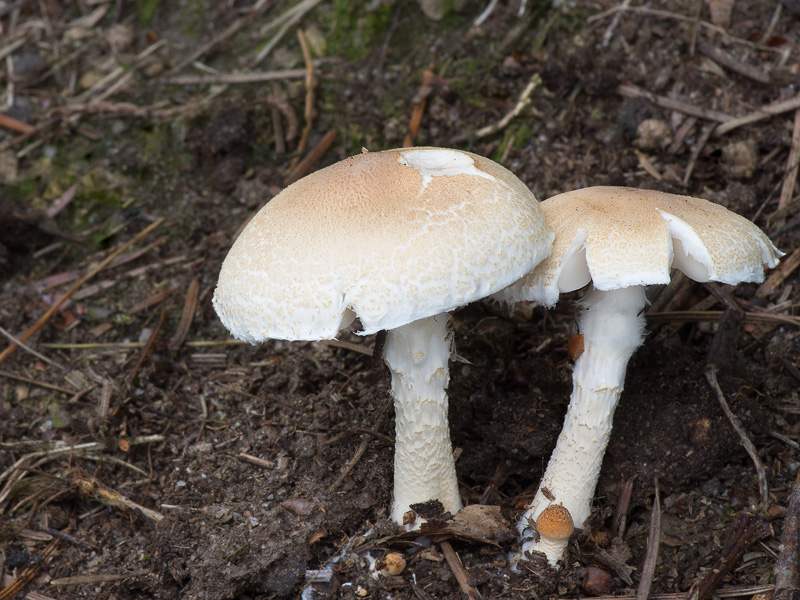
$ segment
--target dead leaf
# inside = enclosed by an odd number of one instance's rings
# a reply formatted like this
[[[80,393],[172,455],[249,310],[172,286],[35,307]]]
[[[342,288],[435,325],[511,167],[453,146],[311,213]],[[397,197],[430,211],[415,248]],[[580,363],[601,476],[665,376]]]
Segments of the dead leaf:
[[[725,29],[729,28],[731,21],[731,15],[734,3],[734,0],[710,0],[709,5],[710,14],[712,23]]]

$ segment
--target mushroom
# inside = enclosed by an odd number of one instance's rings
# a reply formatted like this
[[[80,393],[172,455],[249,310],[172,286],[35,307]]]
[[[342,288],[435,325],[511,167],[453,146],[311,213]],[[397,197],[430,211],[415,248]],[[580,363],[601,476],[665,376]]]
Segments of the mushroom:
[[[302,340],[332,339],[358,317],[362,336],[388,329],[383,356],[390,370],[396,425],[392,519],[400,525],[411,504],[437,499],[452,514],[461,508],[448,427],[448,363],[451,343],[448,332],[448,311],[493,294],[526,274],[549,253],[553,234],[544,223],[536,198],[510,171],[488,159],[459,150],[419,147],[356,155],[308,176],[287,187],[255,215],[235,242],[223,263],[212,303],[223,324],[236,337],[255,345],[267,339]]]
[[[575,528],[572,517],[567,509],[561,505],[551,504],[540,513],[535,522],[539,537],[537,551],[541,552],[548,556],[557,553],[561,556]]]
[[[548,306],[554,305],[560,292],[574,291],[591,282],[592,288],[582,301],[578,327],[583,335],[584,352],[575,360],[572,393],[563,428],[531,506],[520,519],[519,528],[523,541],[530,536],[529,520],[535,520],[552,501],[565,506],[579,528],[590,515],[591,503],[611,429],[613,414],[622,391],[628,360],[644,339],[645,286],[669,283],[671,268],[677,268],[698,282],[716,281],[732,285],[764,281],[764,267],[775,267],[781,254],[765,234],[751,222],[721,206],[705,200],[653,191],[613,187],[592,187],[558,195],[539,204],[556,236],[551,256],[518,283],[500,293],[503,298],[536,300]],[[559,547],[528,541],[523,544],[523,551],[544,550],[551,565],[555,565],[567,542]]]

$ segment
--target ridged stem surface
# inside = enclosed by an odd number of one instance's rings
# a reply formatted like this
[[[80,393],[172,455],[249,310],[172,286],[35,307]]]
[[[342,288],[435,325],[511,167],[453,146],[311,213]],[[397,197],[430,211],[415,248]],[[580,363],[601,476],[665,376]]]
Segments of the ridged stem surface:
[[[392,507],[392,519],[400,525],[411,504],[437,499],[444,505],[445,510],[454,514],[463,507],[459,494],[448,424],[448,400],[446,389],[449,382],[448,364],[450,353],[447,324],[449,318],[447,313],[416,321],[388,332],[383,356],[391,372],[391,381],[395,407],[396,433],[394,471],[394,497]]]
[[[604,454],[611,434],[613,415],[623,388],[627,365],[630,357],[643,340],[645,295],[642,286],[607,291],[593,290],[585,299],[578,327],[584,337],[584,352],[575,362],[573,374],[573,390],[564,424],[531,507],[524,514],[519,523],[520,534],[524,538],[531,522],[550,504],[561,504],[571,513],[576,528],[580,528],[591,512],[591,505]],[[545,552],[552,566],[562,555],[567,543],[552,545],[529,541],[523,545],[523,551],[536,550]],[[553,498],[548,500],[545,488]]]

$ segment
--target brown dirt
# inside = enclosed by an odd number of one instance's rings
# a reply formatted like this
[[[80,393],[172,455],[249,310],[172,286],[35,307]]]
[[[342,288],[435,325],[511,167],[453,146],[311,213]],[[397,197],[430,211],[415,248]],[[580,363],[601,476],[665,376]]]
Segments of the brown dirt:
[[[341,338],[364,352],[317,343],[269,342],[258,348],[232,344],[209,303],[220,264],[240,224],[282,187],[299,140],[295,135],[276,151],[276,122],[285,134],[303,127],[304,80],[234,85],[199,106],[209,87],[167,84],[168,70],[243,15],[246,2],[118,3],[89,27],[75,20],[97,9],[82,2],[23,3],[0,20],[17,31],[42,18],[47,22],[12,55],[34,71],[17,82],[12,117],[37,126],[80,93],[75,80],[95,81],[159,39],[169,40],[107,102],[52,122],[24,142],[0,129],[0,277],[0,325],[21,336],[72,283],[34,284],[59,273],[84,273],[160,216],[167,221],[128,250],[147,250],[97,274],[28,341],[48,362],[20,349],[0,364],[0,552],[2,585],[30,576],[28,598],[298,598],[462,598],[439,543],[399,536],[387,516],[391,497],[393,428],[386,369],[368,354],[376,340],[347,333]],[[401,145],[424,70],[432,63],[435,73],[416,143],[460,147],[500,160],[542,198],[584,185],[631,185],[710,198],[757,222],[787,254],[800,246],[793,210],[776,212],[792,140],[792,112],[701,140],[710,120],[698,118],[681,143],[637,150],[637,127],[647,117],[665,120],[676,135],[687,115],[617,94],[620,82],[737,117],[765,104],[791,98],[800,86],[798,20],[788,3],[771,27],[776,2],[711,2],[716,8],[733,5],[729,24],[721,17],[688,0],[651,2],[648,9],[602,14],[618,2],[577,0],[559,8],[529,0],[526,15],[517,17],[518,2],[500,3],[483,26],[471,25],[486,3],[467,2],[439,22],[425,18],[414,3],[338,1],[319,4],[299,22],[312,40],[321,39],[309,149],[331,128],[339,133],[317,168],[367,148],[375,150]],[[652,593],[685,592],[709,572],[734,524],[758,499],[756,472],[703,376],[713,342],[721,387],[766,464],[774,535],[751,548],[720,584],[744,597],[771,581],[789,489],[799,470],[800,346],[796,323],[748,320],[720,334],[707,312],[699,319],[649,320],[649,337],[633,358],[598,488],[591,529],[573,542],[566,566],[557,573],[529,566],[514,574],[507,563],[514,539],[493,545],[455,536],[453,546],[482,598],[579,597],[590,566],[602,566],[610,581],[604,593],[632,594],[641,576],[657,477],[663,508],[661,545]],[[560,429],[570,390],[571,364],[566,351],[579,294],[570,294],[551,312],[530,304],[510,311],[479,303],[452,315],[458,360],[451,362],[451,427],[465,503],[500,506],[509,529],[536,485]],[[291,6],[277,1],[200,59],[219,71],[243,70],[267,38],[259,29]],[[767,299],[746,285],[731,292],[749,311],[767,307],[775,315],[796,315],[797,274],[792,272]],[[501,121],[534,73],[543,78],[528,107],[500,133],[475,138],[474,131]],[[257,70],[303,68],[294,26]],[[771,77],[768,84],[734,72],[696,50],[700,41]],[[610,522],[625,482],[634,479],[623,539],[612,547]],[[398,577],[377,576],[369,564],[392,550],[404,553],[409,563]],[[108,34],[116,20],[128,26],[133,42],[110,63]],[[186,343],[174,343],[192,281],[199,286]],[[698,283],[687,288],[675,310],[686,310],[711,294]],[[615,568],[600,559],[614,547],[624,557]],[[64,452],[46,457],[30,454],[60,444]],[[66,207],[45,218],[57,197]],[[151,347],[118,345],[152,338]],[[361,444],[364,455],[343,475]],[[135,113],[130,106],[151,106],[149,114]]]

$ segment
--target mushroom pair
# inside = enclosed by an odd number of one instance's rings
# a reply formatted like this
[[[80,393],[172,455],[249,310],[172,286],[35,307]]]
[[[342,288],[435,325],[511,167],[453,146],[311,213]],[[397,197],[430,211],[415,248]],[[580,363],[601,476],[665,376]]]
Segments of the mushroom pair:
[[[392,520],[401,524],[411,504],[438,499],[451,514],[462,508],[449,434],[447,386],[451,342],[448,333],[449,311],[495,293],[523,277],[550,252],[553,237],[530,190],[509,171],[488,159],[455,149],[409,148],[357,155],[309,175],[286,188],[257,213],[240,234],[223,263],[212,303],[222,322],[233,335],[254,345],[267,339],[304,340],[330,339],[358,318],[362,335],[388,330],[383,356],[390,369],[396,419]]]
[[[551,505],[560,505],[568,511],[578,528],[590,515],[593,495],[612,427],[613,414],[622,391],[628,360],[644,340],[645,285],[668,284],[672,267],[698,282],[716,281],[732,285],[764,281],[764,267],[774,268],[782,254],[764,233],[750,221],[714,203],[696,198],[631,188],[593,187],[557,195],[539,204],[556,236],[551,254],[527,276],[500,295],[510,298],[535,300],[547,306],[555,305],[560,292],[574,291],[591,283],[592,288],[581,302],[579,329],[583,337],[584,350],[574,363],[573,390],[564,424],[534,499],[518,524],[524,551],[544,551],[551,565],[555,565],[566,548],[568,537],[534,539],[539,516]]]

